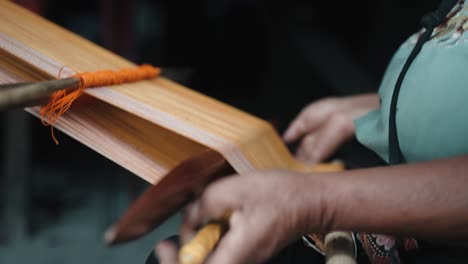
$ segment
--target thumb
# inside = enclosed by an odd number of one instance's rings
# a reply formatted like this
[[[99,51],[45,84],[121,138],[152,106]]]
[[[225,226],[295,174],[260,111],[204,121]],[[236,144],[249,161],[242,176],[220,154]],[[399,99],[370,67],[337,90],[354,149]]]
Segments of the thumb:
[[[239,188],[238,178],[242,176],[234,175],[236,176],[229,176],[218,180],[208,186],[202,194],[190,207],[190,209],[185,211],[183,222],[183,229],[191,229],[193,230],[210,220],[219,219],[224,216],[228,212],[233,211],[239,208],[241,194],[238,191],[243,188]]]
[[[229,231],[224,235],[216,249],[208,259],[206,264],[219,264],[217,263],[230,264],[259,263],[263,260],[258,258],[260,257],[259,251],[263,252],[263,250],[259,248],[258,237],[256,233],[260,230],[253,228],[253,226],[247,223],[242,220],[244,217],[241,212],[236,212],[231,217]]]
[[[228,264],[236,264],[249,263],[248,259],[250,254],[248,248],[252,246],[248,244],[249,239],[245,237],[243,233],[236,230],[236,228],[231,228],[225,235],[220,242],[216,249],[208,259],[206,264],[217,264],[221,263]]]

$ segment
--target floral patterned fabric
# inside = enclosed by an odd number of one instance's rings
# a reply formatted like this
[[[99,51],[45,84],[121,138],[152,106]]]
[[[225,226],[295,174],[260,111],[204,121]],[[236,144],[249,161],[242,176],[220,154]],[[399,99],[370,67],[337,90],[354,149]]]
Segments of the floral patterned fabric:
[[[399,250],[403,250],[408,251],[416,249],[418,246],[417,240],[410,238],[406,238],[399,240],[391,236],[384,235],[368,234],[358,234],[357,236],[364,248],[372,264],[396,264],[400,263]]]

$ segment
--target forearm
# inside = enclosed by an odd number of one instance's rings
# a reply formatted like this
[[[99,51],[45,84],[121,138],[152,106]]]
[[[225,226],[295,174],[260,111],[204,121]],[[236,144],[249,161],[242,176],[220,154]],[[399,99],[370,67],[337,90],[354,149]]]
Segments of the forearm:
[[[331,176],[327,193],[324,198],[324,217],[322,222],[326,230],[349,230],[365,232],[405,235],[428,239],[449,240],[459,240],[468,239],[468,156],[417,164],[349,171]]]

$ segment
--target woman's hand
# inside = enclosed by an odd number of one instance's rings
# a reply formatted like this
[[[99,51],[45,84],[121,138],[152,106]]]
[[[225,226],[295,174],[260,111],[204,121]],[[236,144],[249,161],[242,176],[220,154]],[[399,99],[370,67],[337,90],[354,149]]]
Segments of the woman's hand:
[[[467,155],[446,159],[404,165],[357,170],[325,174],[302,174],[285,171],[260,171],[240,176],[227,177],[210,184],[199,199],[187,210],[181,233],[183,240],[187,241],[194,232],[195,228],[207,220],[218,219],[226,212],[231,211],[230,228],[208,260],[208,264],[223,263],[232,264],[261,263],[302,234],[315,232],[319,233],[337,230],[356,230],[367,233],[375,233],[404,236],[465,245],[468,240],[468,157]],[[176,264],[176,248],[166,242],[158,246],[157,251],[162,264]]]
[[[316,175],[308,175],[285,171],[278,170],[274,171],[258,171],[247,175],[227,177],[210,184],[200,198],[190,206],[186,210],[181,232],[182,242],[188,242],[193,235],[197,227],[211,219],[219,219],[227,212],[232,212],[229,229],[220,242],[213,254],[208,259],[208,264],[222,263],[229,264],[262,263],[274,254],[305,233],[312,231],[318,231],[323,223],[324,218],[320,217],[325,207],[321,195],[328,187],[323,180],[327,178]],[[172,264],[176,263],[175,247],[164,242],[156,248],[162,264]],[[309,218],[308,212],[313,212],[314,216]]]
[[[284,135],[284,140],[289,143],[302,139],[301,143],[297,150],[296,154],[298,159],[311,164],[323,161],[331,156],[338,148],[342,144],[351,138],[355,132],[355,127],[353,121],[359,117],[379,107],[380,103],[377,94],[366,94],[364,95],[352,96],[340,98],[326,98],[313,103],[306,107],[302,111],[289,126]]]

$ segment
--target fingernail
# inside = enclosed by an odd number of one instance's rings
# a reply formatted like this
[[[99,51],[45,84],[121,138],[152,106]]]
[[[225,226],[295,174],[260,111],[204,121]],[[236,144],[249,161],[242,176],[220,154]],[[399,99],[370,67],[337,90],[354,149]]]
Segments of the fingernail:
[[[105,243],[109,245],[113,243],[114,242],[117,235],[117,233],[114,227],[110,227],[105,233],[104,238]]]

